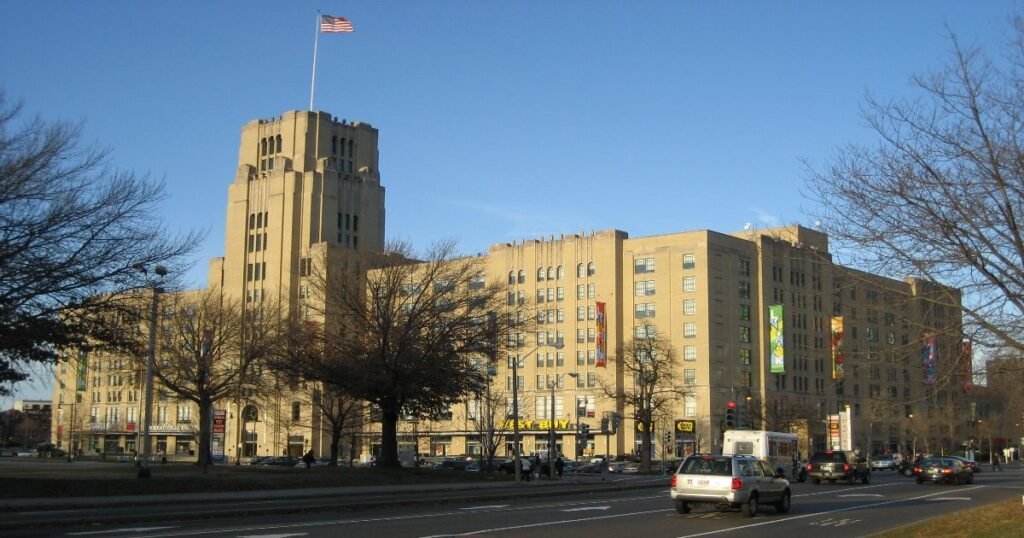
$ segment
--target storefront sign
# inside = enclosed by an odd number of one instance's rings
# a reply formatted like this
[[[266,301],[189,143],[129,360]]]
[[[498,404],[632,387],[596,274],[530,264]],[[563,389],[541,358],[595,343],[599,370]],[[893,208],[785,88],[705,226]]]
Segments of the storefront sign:
[[[675,424],[675,431],[679,433],[687,433],[691,434],[695,432],[695,420],[676,420],[674,424]]]
[[[548,420],[538,420],[524,419],[519,421],[518,426],[519,430],[532,431],[549,431],[552,427],[552,421]],[[574,427],[568,419],[555,419],[553,425],[555,430],[574,430]],[[515,425],[513,420],[506,420],[502,427],[507,431],[513,430]]]

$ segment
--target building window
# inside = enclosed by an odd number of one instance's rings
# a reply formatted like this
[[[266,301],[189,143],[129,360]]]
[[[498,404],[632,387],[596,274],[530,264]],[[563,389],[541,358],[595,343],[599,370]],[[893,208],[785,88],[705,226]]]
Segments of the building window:
[[[468,284],[468,289],[471,291],[476,291],[483,290],[486,286],[486,278],[483,274],[479,274],[471,277]]]
[[[738,272],[740,276],[750,276],[750,261],[741,257],[738,261]]]
[[[751,349],[740,349],[740,364],[745,365],[751,365]]]
[[[523,270],[519,270],[517,275],[518,283],[521,284],[525,283],[526,279],[525,277],[525,273]]]
[[[684,315],[694,315],[696,312],[696,301],[693,299],[687,299],[683,301],[683,311]]]
[[[635,326],[634,331],[634,338],[640,340],[650,338],[654,338],[656,335],[656,327],[652,325],[648,325],[639,325]]]
[[[740,321],[750,321],[750,305],[746,304],[739,304],[739,317]]]
[[[300,258],[300,266],[299,268],[300,276],[310,276],[311,272],[311,258]]]
[[[594,262],[589,262],[587,266],[587,276],[594,276],[596,273],[595,265]]]
[[[191,406],[186,404],[187,405],[177,405],[177,421],[180,423],[186,423],[191,422]]]
[[[591,343],[595,342],[596,336],[596,328],[591,327],[587,329],[587,342]]]
[[[596,318],[596,307],[595,305],[591,305],[587,307],[587,319],[590,320],[595,320]]]
[[[696,346],[684,346],[683,351],[683,357],[684,361],[697,361],[697,351]]]
[[[592,299],[596,298],[596,285],[594,284],[588,284],[587,287],[587,298]]]
[[[634,261],[634,274],[652,273],[655,272],[655,259],[651,256],[646,258],[636,258]]]
[[[696,337],[696,323],[693,322],[683,323],[683,336],[687,338],[691,338]]]
[[[588,350],[587,353],[587,364],[590,365],[595,365],[596,363],[596,351],[594,350]]]
[[[586,297],[586,290],[585,285],[581,284],[577,286],[577,298],[580,299],[585,299]]]
[[[697,383],[696,369],[684,369],[684,385],[696,385]]]
[[[584,264],[580,263],[577,267],[577,276],[578,278],[582,278],[586,276],[584,265]]]
[[[738,281],[738,291],[740,299],[750,299],[750,283],[747,281]]]
[[[696,417],[697,414],[696,395],[692,394],[684,394],[684,416],[689,417]]]
[[[585,318],[586,314],[585,307],[581,306],[580,306],[578,307],[577,308],[577,321],[583,321],[587,318]]]
[[[292,403],[292,421],[297,421],[301,420],[301,403],[296,401]]]
[[[539,281],[543,281],[544,279],[544,271],[543,267],[538,267],[537,270],[537,280]]]
[[[655,317],[655,303],[640,303],[635,305],[635,318],[651,318]]]
[[[683,278],[683,292],[695,292],[695,284],[696,280],[695,277],[689,276]]]
[[[750,331],[750,327],[744,326],[739,326],[739,338],[740,342],[749,343],[751,336]]]
[[[577,350],[577,365],[580,366],[585,365],[586,358],[584,350]]]
[[[684,269],[691,269],[695,268],[695,256],[692,254],[683,254],[682,259],[682,264]]]
[[[559,265],[556,270],[556,278],[561,281],[564,277],[564,270],[563,266]]]
[[[655,280],[649,280],[647,281],[640,281],[635,283],[635,296],[640,297],[647,296],[651,296],[655,295]]]
[[[507,281],[509,285],[512,285],[516,283],[516,280],[514,271],[510,271],[508,274],[508,281]]]

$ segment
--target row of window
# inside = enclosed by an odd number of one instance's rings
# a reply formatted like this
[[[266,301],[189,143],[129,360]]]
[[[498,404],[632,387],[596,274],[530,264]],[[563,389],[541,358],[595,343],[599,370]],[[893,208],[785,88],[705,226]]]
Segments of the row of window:
[[[266,275],[266,262],[259,262],[255,263],[248,263],[246,269],[246,281],[260,281],[265,279]]]
[[[656,266],[654,257],[634,258],[634,273],[637,274],[651,273],[655,272]],[[689,253],[682,255],[682,269],[692,269],[696,267],[695,256]]]
[[[248,234],[247,249],[248,253],[260,252],[267,248],[267,233]]]
[[[564,278],[565,274],[563,266],[537,267],[537,281],[554,280],[560,280]],[[577,267],[577,277],[595,276],[596,272],[594,262],[590,262],[585,265],[581,262]],[[526,283],[526,274],[524,270],[510,271],[508,274],[507,284],[522,284]]]
[[[250,213],[248,216],[248,227],[250,230],[255,229],[262,228],[269,225],[269,212],[263,211],[264,212]]]

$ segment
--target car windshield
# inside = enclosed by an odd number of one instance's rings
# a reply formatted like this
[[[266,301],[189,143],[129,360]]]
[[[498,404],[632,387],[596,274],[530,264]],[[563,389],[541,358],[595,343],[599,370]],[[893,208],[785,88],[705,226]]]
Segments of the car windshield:
[[[933,466],[950,467],[954,465],[954,460],[950,458],[930,458],[925,460],[922,464],[924,466]]]
[[[691,457],[685,461],[680,471],[680,474],[693,474],[708,475],[731,476],[732,472],[731,467],[731,459],[723,457]]]
[[[811,462],[815,464],[832,462],[837,463],[845,463],[846,461],[843,452],[824,452],[816,454],[812,457]]]

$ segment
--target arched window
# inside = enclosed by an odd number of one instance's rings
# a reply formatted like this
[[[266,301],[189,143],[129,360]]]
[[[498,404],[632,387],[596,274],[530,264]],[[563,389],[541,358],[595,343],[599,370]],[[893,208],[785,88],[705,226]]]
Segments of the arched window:
[[[519,270],[518,275],[518,283],[522,284],[526,282],[525,273],[523,270]]]
[[[353,140],[350,139],[348,142],[348,156],[350,159],[353,158],[354,154],[354,144]]]
[[[539,281],[543,281],[544,279],[544,271],[543,267],[538,267],[537,272],[537,280]]]
[[[258,410],[256,406],[251,404],[246,406],[243,410],[242,415],[242,420],[249,422],[255,422],[259,421],[259,414]]]
[[[547,268],[547,279],[550,280],[554,279],[554,271],[553,267],[549,266]]]
[[[292,421],[297,421],[301,420],[301,403],[297,401],[292,403]]]
[[[514,271],[510,271],[508,275],[508,284],[515,284],[516,282],[515,272]]]
[[[276,148],[274,136],[269,138],[268,148],[268,152],[269,154],[273,154],[276,152],[275,148]]]
[[[345,148],[346,140],[345,138],[341,138],[341,142],[340,153],[343,158],[345,155]]]
[[[564,270],[563,266],[559,265],[557,268],[556,272],[557,278],[558,279],[560,280],[564,278]]]
[[[595,266],[594,262],[589,262],[587,268],[587,276],[591,276],[595,275]]]
[[[583,278],[582,277],[586,276],[585,271],[584,264],[580,263],[577,267],[577,277]]]
[[[276,148],[277,152],[281,152],[283,147],[282,142],[282,138],[280,134],[276,136]]]
[[[266,155],[267,153],[267,141],[265,138],[261,140],[261,148],[260,146],[261,155]]]

